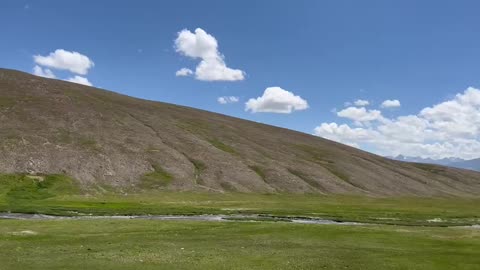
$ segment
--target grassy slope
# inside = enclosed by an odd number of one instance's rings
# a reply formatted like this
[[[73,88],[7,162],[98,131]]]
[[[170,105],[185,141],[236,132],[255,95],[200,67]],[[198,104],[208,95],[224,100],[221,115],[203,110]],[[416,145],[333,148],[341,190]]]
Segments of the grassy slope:
[[[83,188],[106,185],[113,185],[127,190],[132,187],[160,189],[174,191],[228,191],[258,193],[287,193],[348,194],[388,196],[478,196],[480,192],[480,173],[432,165],[406,163],[391,160],[311,135],[187,107],[138,99],[103,90],[58,80],[47,79],[16,71],[0,69],[0,173],[28,172],[49,174],[62,173],[76,178]]]
[[[82,220],[30,221],[0,220],[0,245],[3,249],[0,254],[1,268],[6,270],[13,269],[403,269],[477,269],[480,264],[480,230],[461,228],[423,228],[388,226],[370,226],[360,227],[274,223],[269,222],[259,223],[220,223],[131,220]]]

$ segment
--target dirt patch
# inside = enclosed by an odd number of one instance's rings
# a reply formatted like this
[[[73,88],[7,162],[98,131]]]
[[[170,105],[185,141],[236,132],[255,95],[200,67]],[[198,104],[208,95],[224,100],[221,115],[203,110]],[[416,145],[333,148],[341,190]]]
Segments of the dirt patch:
[[[12,235],[19,236],[26,236],[37,235],[38,233],[34,231],[28,230],[21,230],[23,231],[13,232],[9,233]]]

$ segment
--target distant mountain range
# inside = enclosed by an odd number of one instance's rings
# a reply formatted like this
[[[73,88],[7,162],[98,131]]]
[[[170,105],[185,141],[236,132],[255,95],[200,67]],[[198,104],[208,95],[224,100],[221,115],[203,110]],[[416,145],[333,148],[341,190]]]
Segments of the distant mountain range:
[[[395,157],[387,157],[392,159],[401,161],[410,162],[430,164],[435,164],[452,167],[472,170],[476,171],[480,171],[480,158],[477,159],[467,160],[459,158],[453,158],[436,159],[416,157],[411,157],[399,155]]]

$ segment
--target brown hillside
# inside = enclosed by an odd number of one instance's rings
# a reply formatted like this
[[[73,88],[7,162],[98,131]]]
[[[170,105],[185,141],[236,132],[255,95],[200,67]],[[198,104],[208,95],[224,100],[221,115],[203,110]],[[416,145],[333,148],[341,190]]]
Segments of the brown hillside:
[[[142,100],[94,88],[62,81],[42,78],[16,71],[0,69],[0,173],[64,173],[78,179],[84,187],[99,185],[111,185],[129,188],[146,188],[186,190],[237,191],[243,192],[348,193],[379,195],[419,195],[423,196],[440,195],[480,195],[480,173],[438,166],[407,163],[386,159],[363,151],[310,135],[191,108],[157,102]]]

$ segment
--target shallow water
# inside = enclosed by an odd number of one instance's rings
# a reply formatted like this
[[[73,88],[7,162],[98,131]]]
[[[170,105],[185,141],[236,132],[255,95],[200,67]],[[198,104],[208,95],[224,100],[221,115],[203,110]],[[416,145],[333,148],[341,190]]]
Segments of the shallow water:
[[[32,220],[55,220],[70,219],[74,220],[79,219],[136,219],[159,220],[174,220],[197,221],[228,222],[234,222],[232,221],[243,222],[288,222],[306,224],[339,225],[365,225],[365,224],[353,222],[343,222],[324,219],[302,218],[277,217],[253,215],[144,215],[122,216],[95,216],[91,215],[73,216],[59,216],[39,214],[8,213],[0,213],[0,219]]]

